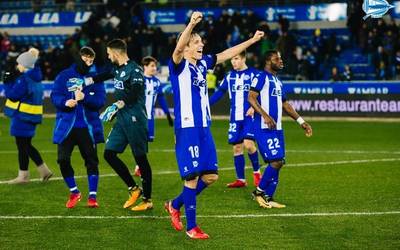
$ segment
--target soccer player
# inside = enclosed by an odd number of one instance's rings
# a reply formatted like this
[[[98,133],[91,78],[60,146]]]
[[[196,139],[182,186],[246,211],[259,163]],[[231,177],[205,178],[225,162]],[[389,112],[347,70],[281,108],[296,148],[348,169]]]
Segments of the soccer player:
[[[142,63],[146,88],[145,92],[146,96],[146,107],[148,123],[148,142],[154,142],[155,126],[155,122],[154,115],[156,100],[159,103],[167,118],[169,126],[173,126],[173,121],[170,114],[167,103],[163,94],[163,86],[158,78],[155,76],[157,72],[157,60],[153,57],[147,56],[142,59]],[[140,170],[137,164],[134,172],[136,176],[141,176]]]
[[[245,159],[243,153],[243,145],[246,149],[253,166],[253,181],[255,186],[257,186],[261,178],[260,171],[259,172],[260,167],[258,157],[258,152],[254,142],[253,119],[254,110],[250,105],[247,100],[251,82],[254,77],[258,72],[256,69],[250,68],[246,65],[246,51],[244,51],[230,59],[233,69],[226,75],[217,91],[210,97],[210,105],[214,104],[223,97],[223,96],[229,89],[230,107],[230,120],[228,134],[228,142],[233,145],[234,162],[237,178],[234,182],[227,184],[227,187],[232,188],[237,188],[244,187],[247,185],[245,177]]]
[[[108,163],[121,178],[128,187],[129,197],[122,207],[129,208],[134,211],[145,211],[153,208],[153,204],[151,199],[152,185],[152,171],[146,155],[148,151],[148,142],[147,137],[148,133],[146,109],[145,104],[145,88],[143,72],[140,66],[130,59],[127,54],[127,45],[122,39],[114,39],[107,44],[107,51],[108,57],[115,66],[110,72],[104,72],[96,76],[85,79],[85,85],[89,85],[112,78],[114,79],[114,86],[115,90],[114,95],[117,101],[105,110],[101,116],[104,121],[110,121],[116,116],[116,121],[106,141],[104,157]],[[124,152],[128,144],[130,147],[141,173],[143,190],[137,185],[125,164],[117,155]],[[142,202],[137,205],[132,207],[142,194],[143,194]]]
[[[53,142],[58,145],[58,163],[64,180],[70,191],[70,197],[66,204],[66,208],[74,208],[81,198],[81,193],[76,184],[74,176],[74,171],[71,164],[71,156],[76,144],[85,162],[88,177],[89,193],[87,205],[93,208],[98,207],[97,198],[97,189],[99,177],[97,149],[97,144],[104,142],[103,127],[99,117],[99,110],[104,106],[106,99],[105,86],[102,84],[91,86],[82,90],[68,91],[69,87],[78,81],[83,82],[83,78],[97,73],[96,67],[93,63],[95,58],[95,53],[93,49],[89,47],[82,47],[80,50],[80,56],[75,64],[59,73],[56,77],[51,95],[51,99],[56,108],[56,120],[53,139]]]
[[[203,49],[204,45],[199,34],[192,31],[202,19],[202,12],[193,12],[190,22],[178,38],[177,44],[169,64],[170,77],[172,85],[174,98],[175,132],[176,143],[175,148],[177,161],[181,177],[185,181],[182,193],[173,200],[166,203],[165,207],[171,218],[172,226],[177,230],[182,230],[183,226],[180,217],[180,207],[184,205],[187,222],[186,233],[191,239],[206,239],[210,237],[200,229],[196,222],[196,195],[200,194],[206,187],[218,179],[218,166],[215,145],[209,128],[211,120],[206,79],[206,72],[217,64],[230,59],[261,39],[263,32],[257,30],[254,37],[240,44],[215,55],[203,55]]]
[[[146,107],[148,123],[148,141],[151,142],[154,140],[154,123],[155,125],[154,116],[154,108],[157,100],[160,106],[166,115],[169,125],[171,126],[173,125],[173,121],[169,112],[167,103],[163,94],[162,89],[162,85],[159,79],[155,76],[157,72],[157,60],[151,56],[147,56],[142,59],[142,63],[144,71],[144,77],[146,88],[145,92],[146,94]]]
[[[305,135],[308,137],[312,136],[312,128],[295,110],[287,100],[283,88],[282,83],[277,76],[277,72],[284,67],[280,53],[276,50],[266,51],[265,60],[265,70],[256,76],[253,80],[248,98],[249,102],[255,111],[255,137],[261,154],[264,160],[268,164],[257,188],[252,194],[255,201],[263,208],[283,208],[286,206],[277,202],[273,199],[279,180],[279,172],[284,163],[285,153],[285,148],[283,131],[282,126],[282,109],[292,118],[298,122],[301,128],[305,130]]]
[[[16,60],[17,65],[13,62],[5,74],[4,81],[5,95],[7,99],[5,104],[4,111],[5,115],[11,118],[10,134],[14,136],[18,151],[19,172],[17,177],[7,182],[10,184],[20,184],[29,182],[29,173],[28,169],[29,163],[29,159],[32,159],[36,165],[42,181],[47,181],[53,174],[48,168],[46,164],[43,160],[39,152],[32,144],[32,140],[35,135],[36,126],[42,122],[43,106],[42,107],[43,99],[42,74],[39,67],[35,64],[38,58],[39,52],[37,49],[33,48],[28,51],[20,54]]]

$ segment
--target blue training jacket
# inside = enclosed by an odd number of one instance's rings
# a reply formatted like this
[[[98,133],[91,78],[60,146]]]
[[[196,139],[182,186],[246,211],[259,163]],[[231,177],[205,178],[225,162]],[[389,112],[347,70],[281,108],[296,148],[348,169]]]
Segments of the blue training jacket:
[[[73,128],[77,114],[77,109],[65,106],[66,101],[70,99],[74,99],[74,93],[68,91],[67,83],[70,78],[81,78],[96,75],[97,71],[95,66],[91,67],[88,75],[83,76],[78,73],[76,69],[76,65],[75,64],[67,69],[62,71],[56,77],[51,95],[51,100],[56,108],[56,120],[53,138],[53,143],[57,144],[61,144],[65,139]],[[99,110],[105,105],[106,99],[106,94],[104,84],[97,83],[82,89],[85,96],[83,100],[79,102],[83,107],[84,118],[87,123],[89,132],[93,142],[95,144],[104,142],[103,126],[99,117]]]
[[[42,123],[43,107],[43,87],[41,82],[42,78],[42,73],[39,67],[35,65],[35,68],[27,71],[22,74],[12,83],[4,84],[6,100],[4,111],[5,115],[11,118],[11,125],[10,132],[12,136],[29,137],[33,137],[35,133],[36,125]]]

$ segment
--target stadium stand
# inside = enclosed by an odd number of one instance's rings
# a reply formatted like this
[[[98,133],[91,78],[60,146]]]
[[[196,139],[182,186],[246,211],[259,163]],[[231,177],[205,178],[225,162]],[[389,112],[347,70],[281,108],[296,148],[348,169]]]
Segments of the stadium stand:
[[[292,24],[282,16],[276,24],[272,24],[254,13],[224,12],[220,17],[216,18],[209,16],[201,28],[214,39],[204,38],[207,44],[206,49],[210,52],[216,52],[245,39],[257,27],[263,29],[267,34],[266,38],[258,45],[249,51],[249,60],[251,65],[259,67],[262,60],[260,56],[268,49],[275,47],[282,51],[286,66],[282,78],[286,80],[368,80],[379,79],[383,80],[400,79],[400,55],[400,47],[398,43],[399,29],[394,19],[384,20],[370,19],[363,25],[355,21],[361,14],[361,1],[348,1],[348,16],[347,27],[335,27],[316,29],[302,29]],[[74,11],[91,10],[92,14],[89,20],[71,34],[10,35],[4,32],[0,35],[1,45],[1,62],[0,69],[4,69],[4,64],[21,51],[32,45],[38,47],[43,51],[41,63],[45,71],[45,80],[52,80],[58,70],[66,67],[75,59],[71,57],[81,46],[88,45],[94,47],[98,54],[97,62],[103,66],[106,62],[106,56],[103,50],[106,41],[115,37],[122,37],[127,41],[130,58],[139,61],[142,56],[151,54],[159,59],[164,66],[174,47],[176,33],[165,31],[154,25],[147,25],[142,10],[152,3],[139,3],[135,1],[119,1],[119,5],[112,1],[104,2],[76,0],[73,6]],[[1,1],[0,9],[15,12],[34,11],[38,4],[48,10],[61,11],[72,7],[65,7],[68,1]],[[340,77],[333,79],[331,73],[334,66],[340,71]],[[217,66],[215,73],[220,80],[225,69]],[[347,79],[344,75],[344,68],[349,68],[351,77]],[[284,1],[288,3],[313,3],[316,1]],[[172,1],[169,5],[179,7],[180,1]],[[224,1],[207,1],[205,5],[220,2],[220,6]],[[252,4],[260,1],[243,1],[242,4]],[[383,36],[387,39],[376,39]],[[56,60],[61,57],[63,61]],[[227,0],[226,6],[230,5]]]

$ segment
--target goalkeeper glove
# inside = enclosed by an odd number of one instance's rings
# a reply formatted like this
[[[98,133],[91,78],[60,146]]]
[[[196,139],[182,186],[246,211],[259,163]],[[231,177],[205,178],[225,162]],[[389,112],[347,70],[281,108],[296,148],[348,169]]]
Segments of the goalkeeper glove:
[[[82,78],[84,79],[78,78],[70,78],[67,83],[69,93],[70,92],[74,92],[77,90],[81,90],[84,88],[82,87],[88,86],[94,83],[93,78],[89,77],[90,78]]]
[[[102,122],[108,122],[113,120],[115,116],[119,109],[118,108],[117,103],[116,105],[115,103],[110,106],[106,108],[106,109],[99,117]]]
[[[67,83],[68,91],[71,92],[75,92],[77,90],[82,90],[84,84],[84,80],[80,78],[70,78]]]

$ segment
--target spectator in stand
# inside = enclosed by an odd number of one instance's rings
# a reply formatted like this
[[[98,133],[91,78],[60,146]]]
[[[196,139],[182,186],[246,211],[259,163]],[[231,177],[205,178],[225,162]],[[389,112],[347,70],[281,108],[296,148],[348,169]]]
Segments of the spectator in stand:
[[[278,16],[278,22],[280,29],[280,34],[283,34],[288,32],[289,30],[290,24],[288,19],[282,16],[284,15],[280,14]]]
[[[346,81],[352,81],[353,77],[353,74],[349,65],[345,65],[343,75],[343,80]]]
[[[334,82],[338,82],[343,80],[342,79],[340,75],[337,67],[335,66],[334,66],[331,71],[331,74],[330,81],[334,83]]]
[[[400,51],[399,49],[396,53],[395,60],[395,74],[396,78],[394,79],[399,80],[400,80]]]
[[[8,51],[9,51],[11,46],[11,42],[9,38],[9,36],[7,32],[4,32],[2,39],[0,43],[0,48],[1,58],[2,60],[7,57]]]
[[[388,71],[387,66],[383,60],[381,61],[379,61],[379,63],[378,67],[376,71],[377,80],[388,80]]]

